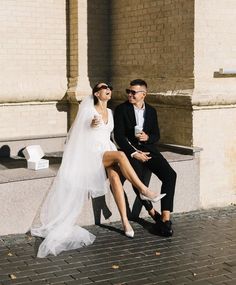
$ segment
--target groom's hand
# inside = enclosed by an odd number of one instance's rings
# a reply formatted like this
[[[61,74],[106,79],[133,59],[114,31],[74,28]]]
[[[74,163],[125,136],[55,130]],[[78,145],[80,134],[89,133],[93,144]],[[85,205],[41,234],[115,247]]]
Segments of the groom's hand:
[[[141,133],[140,131],[139,135],[138,133],[136,137],[137,137],[139,141],[144,142],[148,141],[149,137],[143,130]]]
[[[149,152],[145,152],[140,151],[136,152],[133,156],[134,158],[140,161],[145,162],[149,160],[150,159],[152,158],[147,155],[151,154]]]

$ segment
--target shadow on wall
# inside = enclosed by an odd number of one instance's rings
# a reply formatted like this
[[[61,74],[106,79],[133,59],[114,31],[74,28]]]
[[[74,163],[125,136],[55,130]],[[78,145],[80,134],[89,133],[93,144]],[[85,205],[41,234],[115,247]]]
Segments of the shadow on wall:
[[[110,48],[110,21],[111,23],[110,14],[110,0],[102,0],[96,1],[92,0],[87,0],[88,29],[88,76],[90,81],[90,85],[93,86],[97,83],[101,81],[109,82],[111,77],[110,74],[111,59]]]
[[[65,94],[61,100],[60,100],[56,103],[56,107],[58,112],[66,112],[67,114],[67,130],[68,132],[72,123],[71,120],[72,115],[71,114],[72,111],[69,104],[67,94]]]

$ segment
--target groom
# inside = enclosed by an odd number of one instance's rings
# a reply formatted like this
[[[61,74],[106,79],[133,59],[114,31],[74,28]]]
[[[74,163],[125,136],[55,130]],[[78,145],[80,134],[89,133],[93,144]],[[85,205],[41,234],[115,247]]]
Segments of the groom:
[[[160,136],[156,110],[144,101],[147,94],[147,83],[141,79],[136,79],[131,81],[128,89],[126,89],[128,100],[116,107],[114,114],[114,137],[117,144],[126,154],[137,174],[144,184],[148,185],[151,177],[150,173],[154,173],[162,182],[161,193],[166,193],[166,195],[161,201],[161,215],[153,208],[152,202],[139,199],[143,205],[156,223],[160,234],[163,236],[172,236],[173,234],[172,224],[170,218],[170,214],[173,210],[173,204],[176,179],[176,173],[171,167],[165,158],[161,154],[156,147],[155,143],[159,140]],[[132,187],[139,198],[139,193],[137,189]]]

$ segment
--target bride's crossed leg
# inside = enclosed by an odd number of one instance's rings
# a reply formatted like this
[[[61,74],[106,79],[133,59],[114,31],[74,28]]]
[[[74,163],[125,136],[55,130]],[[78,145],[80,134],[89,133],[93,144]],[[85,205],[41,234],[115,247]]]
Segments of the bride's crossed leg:
[[[125,178],[131,182],[131,184],[137,188],[142,195],[150,199],[151,200],[155,199],[158,195],[148,189],[148,187],[144,185],[138,177],[125,154],[121,151],[106,151],[103,156],[103,163],[105,168],[108,168],[112,166],[116,163],[118,163],[120,169]]]

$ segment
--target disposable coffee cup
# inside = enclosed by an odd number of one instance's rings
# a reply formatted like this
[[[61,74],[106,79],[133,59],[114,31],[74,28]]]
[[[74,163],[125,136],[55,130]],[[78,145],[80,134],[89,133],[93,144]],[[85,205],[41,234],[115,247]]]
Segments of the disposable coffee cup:
[[[137,137],[137,135],[139,135],[142,131],[142,127],[137,125],[136,125],[134,129],[135,136]]]
[[[98,125],[102,124],[101,123],[102,115],[98,114],[96,115],[94,115],[94,119],[98,121]]]

